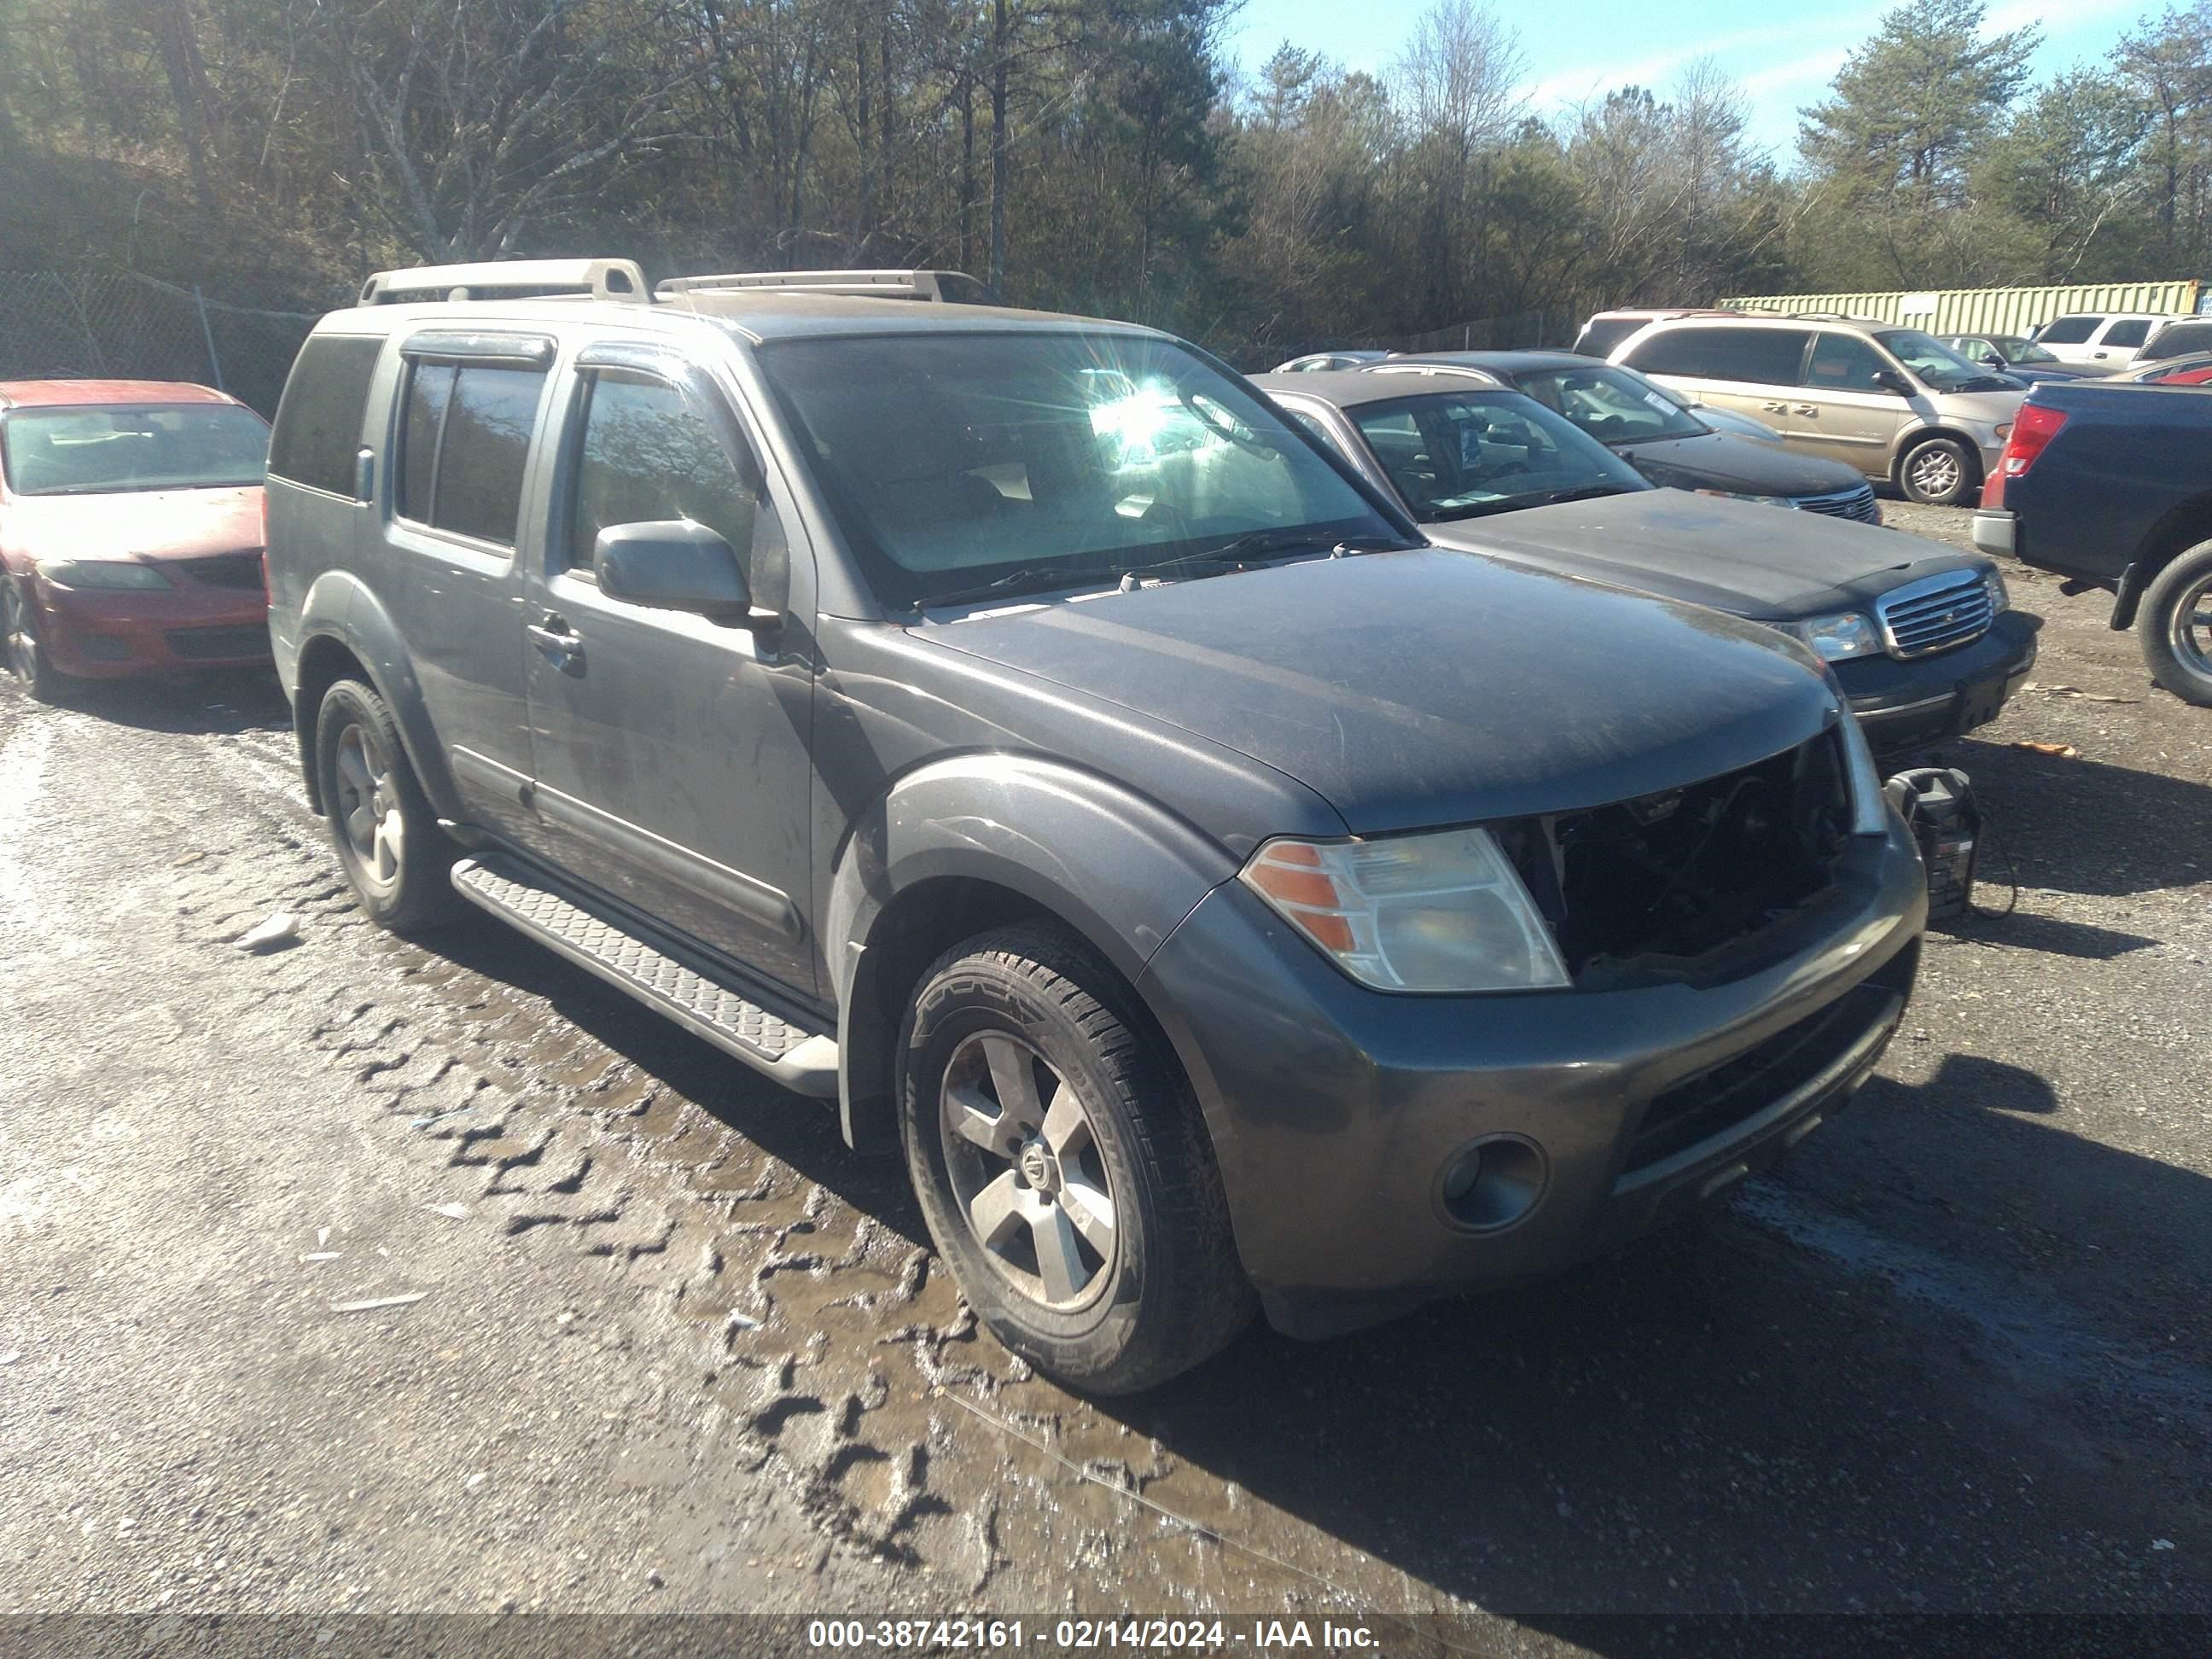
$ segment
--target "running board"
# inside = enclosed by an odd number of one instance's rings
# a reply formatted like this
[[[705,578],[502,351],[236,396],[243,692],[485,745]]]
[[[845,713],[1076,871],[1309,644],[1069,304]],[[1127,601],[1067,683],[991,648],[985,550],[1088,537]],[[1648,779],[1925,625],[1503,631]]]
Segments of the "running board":
[[[797,1014],[779,1014],[638,934],[537,870],[496,854],[461,860],[452,867],[452,882],[460,896],[778,1082],[811,1098],[835,1098],[838,1091],[839,1054],[834,1037],[803,1022]]]

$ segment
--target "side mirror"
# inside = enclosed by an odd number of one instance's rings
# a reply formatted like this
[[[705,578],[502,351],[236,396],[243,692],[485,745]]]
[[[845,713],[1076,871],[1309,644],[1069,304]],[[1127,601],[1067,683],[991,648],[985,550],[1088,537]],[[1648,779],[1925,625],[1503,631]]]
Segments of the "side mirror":
[[[1873,377],[1874,384],[1882,389],[1901,396],[1911,396],[1914,389],[1911,382],[1898,371],[1886,368],[1876,370]]]
[[[1994,350],[1987,350],[1980,355],[1979,361],[1984,366],[2001,370],[2006,366],[2004,359]]]
[[[599,585],[606,595],[641,605],[696,614],[712,620],[760,630],[781,622],[781,612],[755,609],[744,571],[730,544],[710,527],[686,520],[635,522],[601,530],[594,543]]]

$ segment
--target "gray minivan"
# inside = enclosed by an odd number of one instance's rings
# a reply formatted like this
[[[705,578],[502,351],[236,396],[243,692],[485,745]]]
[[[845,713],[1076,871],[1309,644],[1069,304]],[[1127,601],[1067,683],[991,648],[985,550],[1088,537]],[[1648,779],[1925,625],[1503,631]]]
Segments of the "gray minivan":
[[[1872,481],[1893,484],[1911,500],[1934,504],[1972,504],[1984,477],[1996,468],[2026,388],[2021,382],[1971,362],[1923,331],[1867,319],[1806,314],[1785,318],[1747,315],[1664,319],[1651,322],[1614,349],[1607,360],[1635,368],[1712,405],[1739,410],[1779,426],[1785,447],[1851,465]]]
[[[785,292],[752,276],[647,287],[635,264],[605,259],[386,272],[306,343],[278,410],[268,486],[271,635],[309,786],[361,906],[386,926],[417,933],[474,905],[778,1082],[830,1103],[855,1148],[902,1152],[940,1256],[988,1328],[1042,1369],[1097,1392],[1144,1388],[1214,1352],[1258,1304],[1281,1328],[1316,1335],[1612,1248],[1767,1164],[1842,1105],[1877,1061],[1911,990],[1926,902],[1918,860],[1832,680],[1801,646],[1732,617],[1425,546],[1403,512],[1205,353],[1150,329],[940,301]]]

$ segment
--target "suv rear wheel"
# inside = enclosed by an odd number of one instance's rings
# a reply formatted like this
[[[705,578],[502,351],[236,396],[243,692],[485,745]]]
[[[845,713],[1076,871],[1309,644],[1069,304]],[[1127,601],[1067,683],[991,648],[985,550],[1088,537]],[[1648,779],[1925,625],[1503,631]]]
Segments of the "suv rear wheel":
[[[401,935],[423,932],[453,918],[462,905],[449,880],[456,848],[442,831],[408,761],[393,716],[380,694],[360,679],[340,678],[325,693],[317,723],[316,760],[319,792],[342,866],[362,910],[378,924]]]
[[[933,965],[908,1009],[901,1033],[899,1093],[906,1158],[930,1232],[970,1306],[1006,1346],[1063,1382],[1097,1394],[1133,1393],[1166,1380],[1223,1348],[1247,1322],[1254,1303],[1231,1239],[1226,1206],[1204,1125],[1173,1059],[1144,1028],[1118,975],[1077,939],[1054,926],[1027,925],[993,931],[957,946]]]
[[[1905,453],[1899,465],[1899,483],[1905,494],[1914,501],[1934,505],[1956,505],[1978,483],[1978,466],[1965,444],[1954,438],[1937,436],[1918,443]]]
[[[2145,592],[2139,623],[2140,644],[2154,681],[2185,701],[2201,707],[2212,707],[2212,542],[2185,551],[2169,563]]]

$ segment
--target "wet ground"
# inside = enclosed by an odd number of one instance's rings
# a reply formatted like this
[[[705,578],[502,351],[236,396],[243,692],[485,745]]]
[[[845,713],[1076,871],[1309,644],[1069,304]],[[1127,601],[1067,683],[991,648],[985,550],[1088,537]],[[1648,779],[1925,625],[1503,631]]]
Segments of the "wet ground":
[[[931,1258],[898,1166],[848,1155],[830,1121],[487,920],[422,951],[362,924],[300,795],[282,700],[261,678],[101,691],[63,711],[0,697],[0,1146],[1,1607],[234,1610],[1194,1611],[1466,1614],[1481,1651],[1610,1646],[1589,1615],[1626,1612],[2212,1612],[2212,717],[2148,687],[2133,639],[2103,629],[2104,601],[2016,577],[2016,602],[2050,618],[2034,690],[1946,758],[1972,773],[1998,831],[1980,900],[2010,912],[1931,937],[1920,994],[1877,1081],[1769,1180],[1611,1261],[1318,1346],[1259,1334],[1155,1396],[1098,1406],[1034,1378],[975,1328]],[[295,948],[249,957],[227,941],[278,909],[301,918]],[[1893,524],[1958,537],[1966,515],[1891,506]]]

